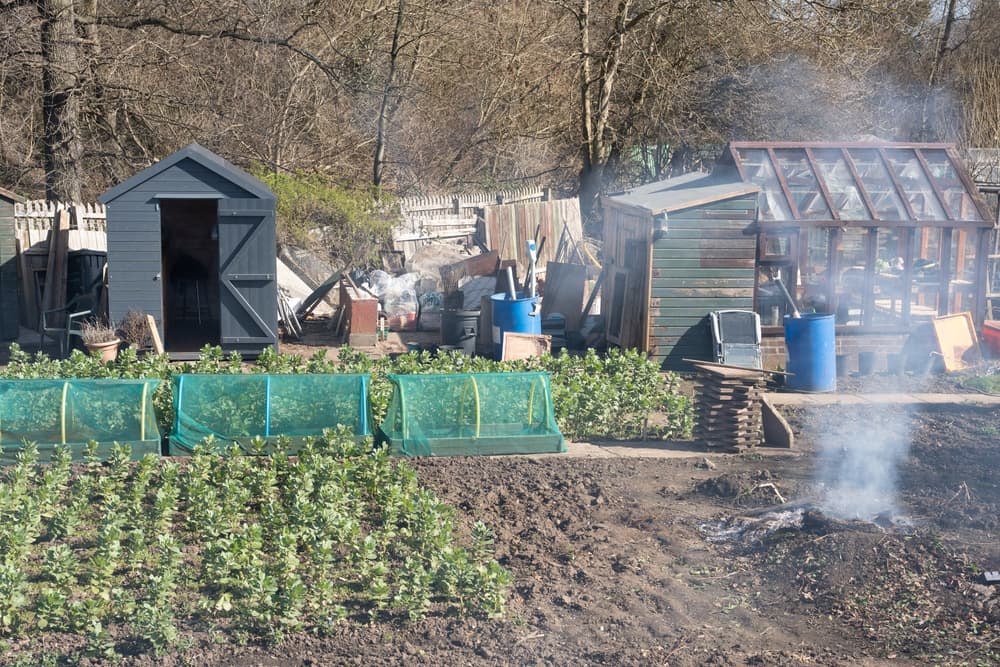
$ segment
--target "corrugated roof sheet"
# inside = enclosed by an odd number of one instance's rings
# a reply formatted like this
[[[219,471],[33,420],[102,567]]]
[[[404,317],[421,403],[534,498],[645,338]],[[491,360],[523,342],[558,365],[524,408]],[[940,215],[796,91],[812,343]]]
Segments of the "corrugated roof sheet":
[[[755,185],[700,172],[694,172],[657,182],[636,187],[618,194],[611,195],[606,198],[617,204],[645,208],[653,214],[667,213],[758,192],[759,188]]]

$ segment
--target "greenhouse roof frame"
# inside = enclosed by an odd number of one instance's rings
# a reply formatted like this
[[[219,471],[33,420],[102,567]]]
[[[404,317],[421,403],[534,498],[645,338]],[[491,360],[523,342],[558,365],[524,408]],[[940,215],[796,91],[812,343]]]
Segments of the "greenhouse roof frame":
[[[854,142],[731,142],[721,156],[717,170],[734,170],[740,180],[760,186],[759,221],[767,225],[872,226],[892,225],[911,226],[992,227],[991,214],[952,144],[936,143]]]

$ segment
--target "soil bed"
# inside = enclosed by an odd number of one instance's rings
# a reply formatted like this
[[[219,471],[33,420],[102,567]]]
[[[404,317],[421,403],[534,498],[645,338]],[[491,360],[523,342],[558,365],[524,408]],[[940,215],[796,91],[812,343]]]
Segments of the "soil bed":
[[[396,664],[489,665],[743,665],[996,664],[1000,657],[1000,587],[982,585],[981,570],[1000,570],[999,410],[970,408],[887,414],[887,409],[832,408],[786,411],[802,446],[786,456],[747,454],[685,459],[458,458],[414,460],[420,479],[458,509],[467,526],[477,517],[496,528],[498,557],[515,575],[508,616],[499,622],[438,617],[412,624],[345,625],[331,638],[298,637],[278,647],[214,645],[207,636],[176,656],[126,658],[126,664],[271,665]],[[755,513],[776,502],[775,489],[790,503],[814,501],[823,495],[814,480],[817,442],[852,439],[890,418],[900,420],[913,439],[902,460],[897,511],[912,526],[904,530],[851,520],[813,521],[808,528],[776,531],[757,540],[709,540],[704,526]]]

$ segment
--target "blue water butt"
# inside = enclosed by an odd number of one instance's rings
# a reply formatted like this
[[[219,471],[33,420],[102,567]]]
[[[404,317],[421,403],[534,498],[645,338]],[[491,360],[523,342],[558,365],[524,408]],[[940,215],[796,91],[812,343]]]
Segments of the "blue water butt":
[[[804,314],[800,318],[784,317],[785,342],[787,354],[787,371],[793,375],[786,378],[786,386],[793,389],[812,392],[828,392],[836,390],[835,316],[831,314]]]
[[[507,332],[533,334],[541,334],[541,314],[538,305],[538,297],[531,297],[522,293],[515,299],[510,299],[506,293],[499,293],[491,296],[492,310],[492,329],[495,359],[500,360],[502,355],[503,334]]]

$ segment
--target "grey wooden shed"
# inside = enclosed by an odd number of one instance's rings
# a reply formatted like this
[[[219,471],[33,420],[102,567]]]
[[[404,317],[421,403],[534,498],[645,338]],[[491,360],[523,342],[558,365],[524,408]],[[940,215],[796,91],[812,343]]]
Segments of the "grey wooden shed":
[[[18,280],[16,240],[14,213],[15,202],[23,202],[22,198],[0,187],[0,340],[8,341],[18,338],[19,328]]]
[[[107,205],[108,291],[110,317],[117,322],[131,309],[154,315],[167,351],[174,358],[191,358],[206,344],[219,345],[225,350],[253,357],[269,346],[277,347],[277,312],[275,196],[265,184],[198,144],[191,144],[105,192],[98,200]]]

